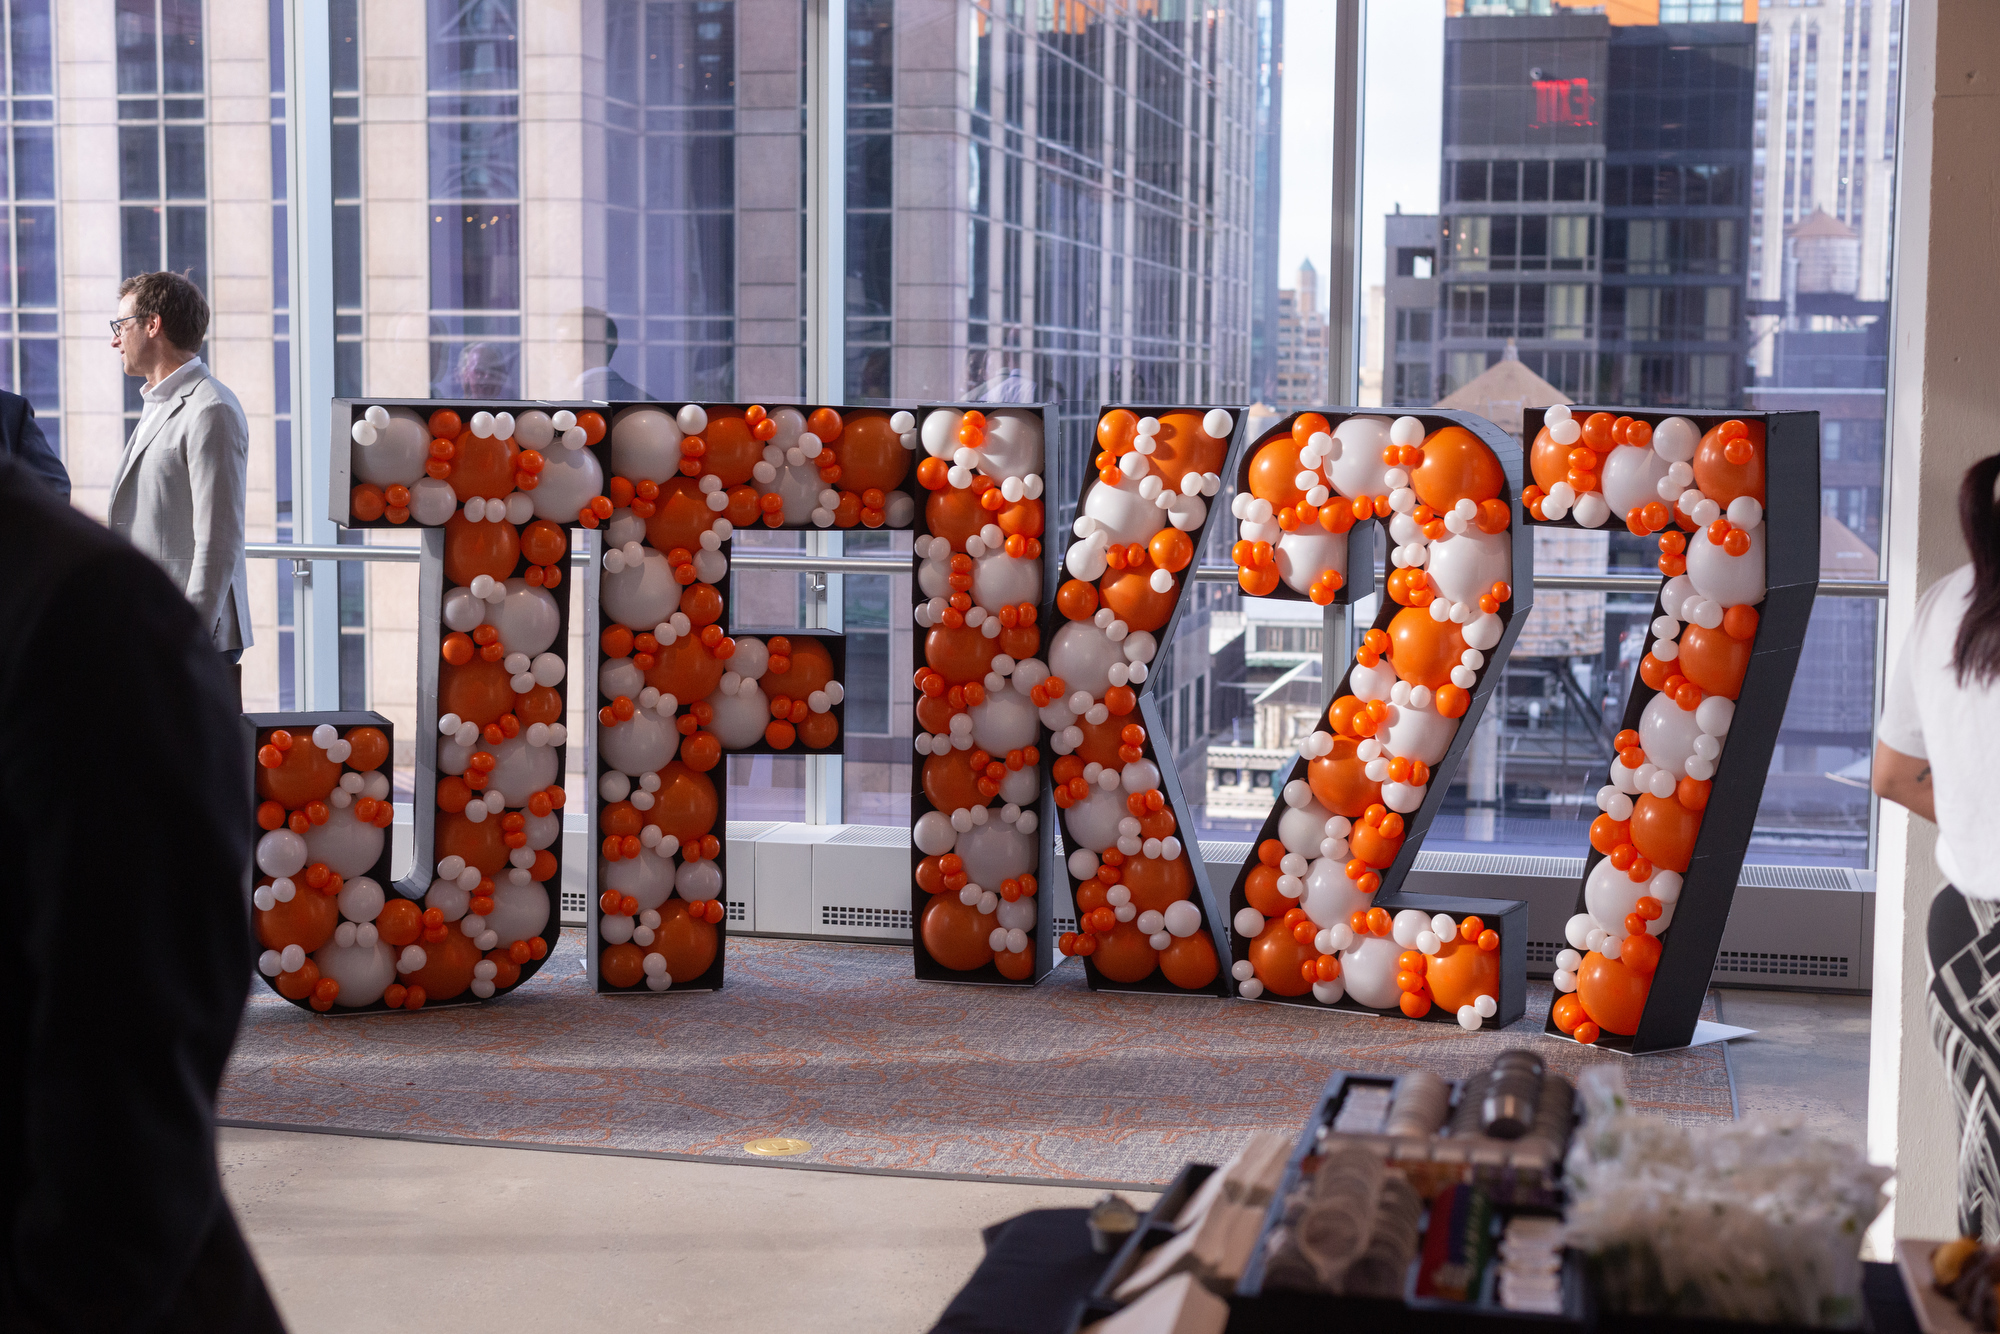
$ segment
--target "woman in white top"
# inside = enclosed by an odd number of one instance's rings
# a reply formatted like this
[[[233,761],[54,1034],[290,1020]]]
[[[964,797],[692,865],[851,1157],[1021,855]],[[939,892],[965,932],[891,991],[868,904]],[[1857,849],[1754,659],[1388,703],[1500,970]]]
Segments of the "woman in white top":
[[[1914,622],[1889,682],[1873,763],[1872,790],[1939,825],[1936,860],[1947,883],[1933,901],[1926,935],[1932,974],[1926,998],[1933,1034],[1950,1074],[1962,1126],[1958,1191],[1960,1233],[2000,1243],[2000,984],[2000,814],[1993,791],[1993,757],[2000,754],[2000,505],[1995,499],[2000,453],[1969,469],[1960,492],[1960,523],[1972,561],[1933,585],[1918,601]]]

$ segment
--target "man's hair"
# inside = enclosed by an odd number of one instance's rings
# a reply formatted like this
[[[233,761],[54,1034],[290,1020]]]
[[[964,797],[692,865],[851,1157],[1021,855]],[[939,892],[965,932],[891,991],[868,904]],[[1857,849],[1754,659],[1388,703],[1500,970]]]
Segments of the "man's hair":
[[[204,340],[210,317],[209,307],[200,289],[186,276],[172,272],[150,272],[125,279],[118,290],[120,298],[130,295],[135,298],[134,313],[140,316],[159,316],[164,338],[179,350],[191,353],[198,350]]]

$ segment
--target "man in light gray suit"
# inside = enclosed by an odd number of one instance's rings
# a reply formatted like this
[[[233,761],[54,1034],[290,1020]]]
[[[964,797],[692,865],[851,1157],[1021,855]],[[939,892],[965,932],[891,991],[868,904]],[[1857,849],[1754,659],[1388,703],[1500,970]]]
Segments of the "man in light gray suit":
[[[158,271],[129,278],[121,285],[119,315],[110,324],[125,374],[145,379],[143,416],[127,442],[111,494],[109,525],[161,566],[194,606],[203,628],[240,681],[240,657],[251,641],[245,558],[247,422],[236,396],[211,375],[197,354],[209,323],[209,308],[199,288],[183,275]]]

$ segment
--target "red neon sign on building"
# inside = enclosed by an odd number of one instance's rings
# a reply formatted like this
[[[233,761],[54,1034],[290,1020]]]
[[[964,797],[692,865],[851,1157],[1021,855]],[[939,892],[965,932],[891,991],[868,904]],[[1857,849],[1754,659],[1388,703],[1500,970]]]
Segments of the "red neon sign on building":
[[[1594,99],[1587,77],[1568,79],[1537,79],[1533,81],[1536,109],[1534,128],[1587,127],[1594,125]]]

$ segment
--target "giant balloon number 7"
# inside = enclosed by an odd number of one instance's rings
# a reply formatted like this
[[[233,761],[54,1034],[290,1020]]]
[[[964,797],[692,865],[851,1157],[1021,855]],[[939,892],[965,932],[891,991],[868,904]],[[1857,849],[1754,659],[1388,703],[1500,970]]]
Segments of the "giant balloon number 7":
[[[1321,719],[1278,788],[1281,795],[1232,891],[1233,975],[1239,996],[1456,1022],[1469,1029],[1518,1018],[1525,1006],[1525,911],[1520,904],[1399,894],[1532,603],[1532,546],[1514,511],[1524,472],[1520,445],[1478,416],[1445,412],[1389,419],[1328,409],[1283,417],[1243,454],[1233,508],[1241,536],[1232,550],[1244,594],[1346,602],[1369,585],[1349,582],[1348,552],[1372,564],[1372,543],[1353,541],[1361,526],[1382,522],[1391,542],[1387,598]]]

